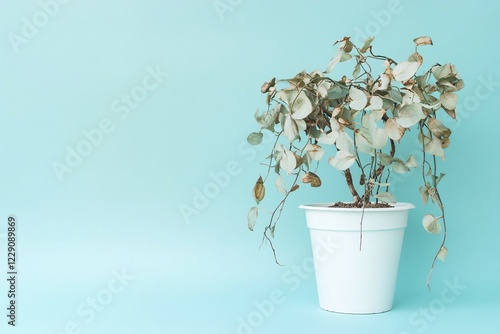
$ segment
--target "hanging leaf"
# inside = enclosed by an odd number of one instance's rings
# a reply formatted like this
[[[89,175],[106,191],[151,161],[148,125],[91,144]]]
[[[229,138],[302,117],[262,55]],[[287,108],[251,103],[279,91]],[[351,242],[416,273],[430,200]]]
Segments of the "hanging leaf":
[[[370,102],[369,105],[364,109],[369,110],[378,110],[383,108],[383,99],[378,96],[373,96],[370,98]]]
[[[286,192],[286,187],[282,176],[280,174],[276,180],[275,184],[278,191],[279,192],[285,195],[286,195],[287,191]]]
[[[252,231],[253,231],[258,217],[258,208],[256,207],[251,207],[249,211],[247,216],[248,224],[248,228]]]
[[[290,151],[285,149],[282,156],[280,160],[280,167],[289,175],[291,174],[296,167],[297,163],[294,153]]]
[[[412,155],[410,155],[406,163],[404,164],[408,167],[413,168],[419,167],[418,166],[417,162],[414,156]]]
[[[248,143],[252,145],[258,145],[262,142],[263,138],[263,134],[261,133],[252,132],[247,138]]]
[[[433,234],[439,235],[440,234],[442,229],[441,225],[439,221],[440,217],[435,218],[432,214],[428,214],[423,217],[422,223],[425,230],[430,233]]]
[[[429,196],[429,192],[427,187],[425,186],[421,186],[419,189],[424,205],[426,205],[428,201]]]
[[[380,162],[383,166],[388,166],[393,162],[393,158],[389,155],[382,153],[378,152],[380,153],[377,154]]]
[[[404,106],[399,110],[398,115],[396,119],[397,124],[405,128],[409,128],[413,126],[426,117],[422,110],[421,103],[413,103]]]
[[[408,57],[408,61],[410,62],[414,62],[423,63],[423,57],[417,52],[415,52]]]
[[[287,114],[285,117],[283,128],[285,136],[289,141],[290,143],[294,141],[298,136],[299,134],[299,130],[298,126],[295,121],[290,115],[291,114]]]
[[[399,141],[403,136],[406,130],[406,129],[398,125],[396,119],[392,118],[388,119],[385,123],[384,129],[389,138],[390,138],[395,141],[399,142]]]
[[[340,62],[342,55],[343,51],[342,50],[338,50],[327,66],[326,70],[324,71],[327,73],[331,73],[334,69]]]
[[[353,140],[345,131],[341,131],[338,135],[338,136],[335,143],[338,150],[340,151],[344,151],[348,152],[352,150],[354,145]]]
[[[338,151],[335,157],[328,160],[329,164],[335,168],[339,170],[345,170],[353,165],[355,161],[355,156],[349,152],[347,151]]]
[[[413,77],[420,66],[422,64],[418,62],[414,62],[404,61],[394,67],[393,72],[394,79],[397,81],[404,82]]]
[[[318,139],[317,139],[319,143],[330,145],[333,145],[337,139],[337,138],[339,134],[337,131],[329,131],[331,132],[327,133],[322,132]]]
[[[456,115],[455,111],[458,98],[459,97],[455,94],[451,92],[446,92],[448,93],[441,94],[440,99],[441,104],[444,110],[454,119],[456,119]]]
[[[444,153],[441,140],[437,138],[432,138],[432,140],[428,140],[424,145],[424,151],[433,155],[434,155],[441,157],[444,161]]]
[[[372,37],[369,37],[365,40],[363,45],[360,50],[361,53],[363,53],[367,51],[370,46],[372,41],[374,40],[375,36],[370,36]]]
[[[374,88],[375,91],[381,90],[384,91],[388,91],[391,86],[391,76],[390,76],[385,73],[381,74],[379,80],[375,83]]]
[[[452,76],[456,76],[456,71],[454,67],[450,64],[446,64],[444,65],[436,66],[432,67],[432,72],[436,80],[438,80]]]
[[[415,42],[417,46],[424,45],[433,45],[432,39],[430,37],[426,36],[422,36],[422,37],[415,38],[413,41]]]
[[[311,172],[308,172],[304,174],[301,179],[303,183],[308,183],[312,186],[310,187],[320,187],[322,183],[321,184],[321,179],[315,174]]]
[[[368,102],[368,98],[365,93],[361,90],[355,87],[351,87],[349,91],[349,97],[351,100],[349,104],[349,108],[356,110],[363,110],[367,104]]]
[[[373,136],[372,143],[374,148],[376,149],[380,149],[384,148],[387,143],[388,139],[388,136],[384,129],[380,128],[376,128]]]
[[[410,171],[410,170],[402,160],[395,158],[397,159],[393,159],[393,168],[394,172],[401,174],[405,173]]]
[[[375,150],[371,143],[368,140],[364,135],[365,134],[361,131],[357,131],[355,132],[356,146],[357,150],[364,153],[369,154],[373,156],[375,155]]]
[[[448,251],[446,247],[444,246],[443,245],[437,255],[437,259],[441,260],[443,263],[447,255]]]
[[[260,175],[253,189],[253,196],[256,201],[257,204],[259,204],[263,199],[265,195],[265,188],[262,177]]]
[[[254,115],[254,117],[259,125],[263,128],[269,129],[273,129],[274,127],[274,121],[277,113],[277,109],[271,109],[268,111],[266,111],[259,115],[259,111],[258,108]]]
[[[278,98],[285,102],[288,107],[288,109],[292,115],[292,118],[297,119],[303,119],[309,115],[313,111],[313,107],[311,102],[304,91],[300,90],[301,91],[294,89],[290,90],[282,90],[277,94],[277,98]]]
[[[396,203],[396,198],[391,194],[387,192],[383,192],[373,196],[383,202],[388,203]]]
[[[443,123],[435,118],[429,118],[428,122],[427,122],[429,129],[433,135],[441,139],[448,138],[451,134],[451,130],[445,126],[444,127]]]
[[[438,177],[434,175],[431,175],[432,181],[433,186],[436,187],[437,187],[439,183],[441,180],[445,175],[444,173],[440,173],[440,176]]]
[[[308,156],[313,160],[319,161],[323,156],[325,152],[325,151],[321,146],[313,144],[307,144],[305,148],[305,152],[306,151]]]

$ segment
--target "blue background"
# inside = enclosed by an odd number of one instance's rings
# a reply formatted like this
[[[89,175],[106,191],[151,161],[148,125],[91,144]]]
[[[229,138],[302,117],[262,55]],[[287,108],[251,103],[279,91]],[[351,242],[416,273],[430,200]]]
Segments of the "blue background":
[[[500,285],[498,190],[498,140],[500,75],[497,38],[500,4],[496,1],[471,2],[402,0],[339,2],[326,1],[198,0],[176,1],[22,1],[1,1],[0,20],[0,221],[1,266],[6,269],[6,224],[9,214],[18,218],[18,315],[16,328],[6,325],[7,281],[0,280],[1,331],[5,333],[327,333],[387,333],[392,334],[489,332],[500,327]],[[263,219],[252,234],[246,227],[246,213],[253,204],[250,190],[262,169],[258,166],[267,153],[245,144],[247,134],[257,129],[252,113],[265,106],[259,86],[272,77],[284,78],[303,70],[324,69],[336,50],[332,42],[349,35],[356,42],[375,34],[374,49],[402,61],[413,51],[415,36],[430,35],[435,45],[421,49],[427,64],[453,62],[467,85],[459,94],[458,121],[448,123],[454,132],[451,145],[447,150],[442,187],[449,223],[448,259],[437,264],[430,293],[425,286],[429,264],[441,240],[423,231],[420,221],[426,210],[418,196],[419,177],[409,178],[395,186],[398,200],[418,204],[411,213],[404,244],[393,311],[375,316],[344,316],[319,310],[313,273],[309,271],[310,243],[302,212],[297,207],[300,203],[349,199],[345,186],[334,172],[319,190],[302,189],[291,200],[278,228],[275,244],[283,267],[275,264],[268,246],[259,250]],[[53,163],[65,164],[69,150],[79,148],[88,154],[58,179]],[[140,101],[127,107],[122,95],[135,93]],[[94,133],[96,145],[85,146],[85,133]],[[278,196],[269,189],[268,209]],[[108,133],[95,135],[103,120]],[[147,77],[151,71],[160,72],[157,82]],[[197,193],[206,191],[212,196],[203,200]],[[92,300],[97,300],[96,311],[91,311]],[[183,216],[181,208],[194,210]],[[219,185],[213,182],[214,175],[219,175]]]

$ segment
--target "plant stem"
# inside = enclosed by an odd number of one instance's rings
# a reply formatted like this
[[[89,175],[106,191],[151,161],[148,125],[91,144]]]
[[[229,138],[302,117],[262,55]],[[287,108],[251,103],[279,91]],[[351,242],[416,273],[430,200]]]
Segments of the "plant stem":
[[[354,202],[356,206],[361,206],[361,200],[358,193],[355,188],[354,185],[352,177],[352,175],[349,168],[347,168],[344,173],[345,179],[351,193],[353,197],[353,202]]]

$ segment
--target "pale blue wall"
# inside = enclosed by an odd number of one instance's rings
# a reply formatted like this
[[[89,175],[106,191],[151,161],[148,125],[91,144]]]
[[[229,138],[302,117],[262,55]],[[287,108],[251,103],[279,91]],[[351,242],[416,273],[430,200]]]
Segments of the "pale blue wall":
[[[277,1],[247,0],[129,1],[25,0],[0,4],[0,199],[0,249],[5,249],[6,216],[13,213],[19,220],[19,333],[125,333],[245,333],[239,319],[249,320],[260,308],[256,304],[274,297],[275,304],[262,321],[245,330],[249,333],[465,333],[500,327],[498,236],[498,138],[500,74],[498,64],[498,1],[475,2],[394,0],[380,1]],[[276,245],[284,267],[275,266],[267,246],[259,250],[262,222],[252,234],[246,227],[246,212],[253,203],[250,193],[260,171],[258,164],[266,154],[246,145],[246,135],[256,129],[252,113],[265,105],[259,86],[273,76],[287,77],[299,71],[323,68],[334,54],[333,42],[347,35],[358,41],[375,34],[374,47],[402,60],[413,51],[413,37],[431,35],[435,45],[421,50],[428,62],[454,62],[467,85],[460,93],[461,104],[450,148],[447,152],[443,190],[449,222],[448,261],[437,264],[431,294],[425,288],[426,273],[440,239],[424,232],[419,221],[425,212],[418,194],[419,179],[405,181],[397,186],[397,198],[419,204],[411,214],[404,246],[394,311],[374,317],[344,317],[318,310],[313,274],[302,271],[310,256],[308,232],[297,205],[305,201],[328,201],[347,197],[344,184],[335,185],[336,173],[324,188],[292,197],[277,233]],[[441,300],[451,282],[461,286],[451,302]],[[179,209],[197,205],[197,212],[184,219]],[[6,282],[0,284],[0,305],[7,305]],[[205,189],[215,195],[203,202],[196,194]],[[212,190],[214,175],[230,175]],[[89,153],[81,159],[67,156],[71,150]],[[70,169],[55,173],[54,162]],[[123,270],[134,278],[128,280],[117,274]],[[1,268],[5,268],[6,255],[0,255]],[[92,311],[92,298],[97,298],[97,311]]]

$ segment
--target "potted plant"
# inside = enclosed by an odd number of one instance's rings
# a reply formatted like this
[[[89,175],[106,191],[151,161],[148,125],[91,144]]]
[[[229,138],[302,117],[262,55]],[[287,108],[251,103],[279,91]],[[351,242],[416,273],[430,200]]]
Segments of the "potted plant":
[[[342,173],[352,198],[350,202],[325,203],[302,205],[311,235],[320,306],[326,310],[344,313],[377,313],[391,310],[404,230],[412,204],[398,202],[390,191],[391,175],[407,173],[422,180],[422,185],[419,189],[424,205],[430,198],[438,214],[424,216],[422,222],[425,230],[433,234],[443,234],[442,242],[432,261],[427,283],[428,288],[436,259],[444,260],[447,253],[446,242],[446,222],[444,206],[438,187],[443,176],[438,167],[450,142],[451,131],[440,119],[447,117],[455,119],[457,92],[465,85],[452,64],[435,64],[422,71],[423,59],[418,47],[433,44],[430,37],[424,36],[414,39],[415,49],[406,60],[397,62],[391,58],[374,52],[371,45],[373,37],[368,38],[362,46],[355,46],[347,36],[336,42],[340,47],[324,71],[300,72],[291,78],[280,80],[274,78],[262,85],[261,92],[266,94],[266,111],[254,113],[261,131],[251,133],[247,139],[251,145],[262,144],[264,131],[268,131],[275,137],[270,154],[264,163],[265,171],[258,178],[253,190],[253,197],[258,205],[265,197],[266,183],[272,182],[283,198],[272,211],[263,231],[263,242],[269,243],[278,264],[278,259],[272,242],[280,216],[289,196],[297,191],[302,182],[318,188],[322,182],[318,172],[329,173],[334,169]],[[401,156],[398,149],[405,141],[417,142],[422,156]],[[253,206],[248,213],[248,228],[253,231],[261,208]],[[349,75],[332,76],[333,69],[344,70],[349,61],[353,66],[349,68]],[[327,160],[330,167],[320,161]]]

